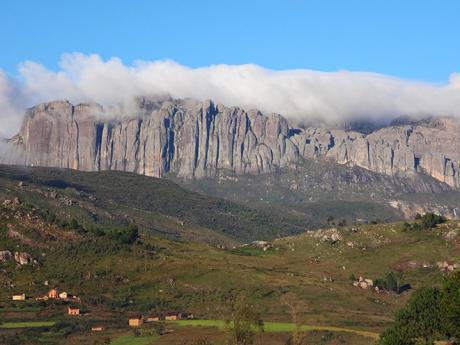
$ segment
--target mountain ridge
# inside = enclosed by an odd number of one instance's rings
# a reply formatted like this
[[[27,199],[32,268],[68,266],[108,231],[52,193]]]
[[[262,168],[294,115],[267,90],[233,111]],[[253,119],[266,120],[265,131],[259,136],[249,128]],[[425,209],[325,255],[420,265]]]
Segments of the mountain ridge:
[[[139,98],[134,105],[120,110],[123,117],[99,116],[104,109],[98,104],[83,103],[75,106],[66,100],[44,103],[29,109],[19,133],[8,142],[23,153],[25,165],[56,167],[90,171],[111,170],[127,171],[155,177],[164,177],[168,172],[183,178],[201,178],[214,176],[218,170],[225,169],[240,174],[261,174],[296,165],[301,159],[331,159],[340,164],[354,165],[386,175],[425,173],[457,190],[460,186],[460,139],[456,134],[460,124],[455,118],[436,118],[427,124],[400,125],[384,127],[366,135],[355,131],[311,127],[303,128],[292,127],[287,119],[278,114],[263,115],[260,111],[216,105],[210,100],[203,101]]]

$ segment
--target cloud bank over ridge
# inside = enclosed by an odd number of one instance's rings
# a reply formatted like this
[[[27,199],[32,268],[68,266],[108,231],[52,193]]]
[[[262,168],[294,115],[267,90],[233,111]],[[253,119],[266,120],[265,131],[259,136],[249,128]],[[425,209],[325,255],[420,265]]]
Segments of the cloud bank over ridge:
[[[25,108],[43,102],[59,99],[67,99],[75,103],[93,101],[106,106],[114,105],[140,95],[168,94],[176,98],[193,98],[201,100],[210,98],[219,103],[250,108],[255,107],[267,112],[276,112],[290,118],[308,122],[319,120],[332,123],[340,123],[363,119],[379,122],[387,121],[402,115],[444,115],[460,117],[460,74],[452,74],[448,82],[441,85],[405,80],[374,73],[341,71],[335,72],[321,72],[309,70],[293,70],[275,71],[255,65],[216,65],[198,68],[191,68],[169,60],[153,61],[138,61],[128,67],[117,57],[105,61],[97,55],[63,54],[58,71],[52,71],[39,64],[29,61],[20,64],[18,80],[11,78],[0,70],[0,136],[11,136],[18,131]]]

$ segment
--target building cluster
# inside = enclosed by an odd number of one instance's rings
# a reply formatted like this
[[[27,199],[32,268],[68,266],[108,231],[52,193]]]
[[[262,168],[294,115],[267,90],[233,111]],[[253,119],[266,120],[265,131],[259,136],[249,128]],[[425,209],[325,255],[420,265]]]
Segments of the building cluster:
[[[45,296],[36,297],[35,300],[44,300],[42,301],[51,300],[60,300],[64,301],[82,303],[79,297],[75,295],[72,295],[65,291],[60,291],[56,288],[52,288]],[[19,293],[12,296],[12,301],[24,301],[28,299],[33,299],[28,297],[25,293]],[[68,307],[67,314],[73,316],[81,314],[80,308],[76,307]]]
[[[193,315],[188,313],[174,312],[169,312],[162,314],[156,314],[145,317],[141,314],[137,314],[130,316],[128,320],[129,326],[134,327],[138,327],[145,323],[163,321],[176,321],[184,319],[193,319],[194,317]]]
[[[130,316],[128,320],[129,327],[139,327],[143,324],[146,323],[162,321],[176,321],[186,319],[194,319],[193,314],[180,312],[168,312],[166,313],[162,313],[145,316],[138,314]],[[44,297],[36,297],[35,300],[58,300],[81,303],[79,296],[72,295],[65,291],[60,291],[56,288],[52,288]],[[82,314],[81,309],[75,306],[69,306],[67,309],[67,314],[71,316],[78,316]],[[29,299],[25,293],[21,293],[12,295],[12,301],[24,301]],[[95,326],[91,328],[93,332],[105,331],[105,326]]]
[[[56,288],[52,288],[46,295],[42,297],[38,297],[35,299],[40,300],[55,300],[76,301],[80,302],[80,298],[78,296],[72,295],[65,291],[60,291]]]

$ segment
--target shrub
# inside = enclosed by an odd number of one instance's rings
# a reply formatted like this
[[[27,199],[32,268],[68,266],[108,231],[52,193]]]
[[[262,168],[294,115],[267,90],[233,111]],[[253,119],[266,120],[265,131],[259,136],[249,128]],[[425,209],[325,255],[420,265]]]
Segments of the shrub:
[[[91,225],[89,228],[89,232],[95,235],[96,236],[101,236],[105,235],[105,232],[100,228],[94,225]]]
[[[427,213],[421,217],[420,222],[421,220],[421,225],[423,229],[429,229],[433,228],[438,224],[444,223],[446,221],[445,217],[432,213]]]
[[[133,225],[129,225],[128,227],[124,228],[118,228],[110,230],[107,234],[110,238],[115,240],[123,244],[131,244],[135,242],[138,238],[139,236],[139,232],[137,226]]]
[[[399,294],[401,291],[402,281],[402,277],[401,273],[390,272],[384,277],[386,278],[376,278],[373,285],[377,287],[384,290],[394,292]]]
[[[416,222],[412,224],[405,222],[402,227],[402,230],[405,231],[413,230],[418,231],[431,229],[435,227],[436,227],[436,225],[444,223],[446,220],[446,218],[440,215],[439,215],[432,213],[427,213],[422,216],[418,213],[415,218]]]
[[[78,222],[74,217],[73,220],[72,218],[69,224],[69,227],[74,230],[78,230],[80,227],[79,223]]]
[[[154,334],[151,335],[157,334],[155,335],[163,335],[165,331],[165,324],[162,322],[155,322],[152,327],[153,329]]]
[[[404,222],[402,226],[402,231],[408,231],[412,229],[412,225],[410,223],[406,222]]]

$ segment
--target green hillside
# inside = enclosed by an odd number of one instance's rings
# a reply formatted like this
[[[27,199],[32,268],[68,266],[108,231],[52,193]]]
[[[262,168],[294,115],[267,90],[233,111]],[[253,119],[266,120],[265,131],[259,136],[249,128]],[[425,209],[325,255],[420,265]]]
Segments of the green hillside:
[[[54,218],[33,202],[36,198],[26,202],[12,199],[0,208],[0,251],[25,252],[36,260],[35,264],[19,265],[12,260],[0,263],[0,344],[94,344],[107,342],[131,344],[190,344],[205,338],[220,344],[229,337],[228,331],[218,327],[220,321],[209,321],[200,327],[174,322],[165,326],[171,331],[159,337],[150,324],[141,328],[137,337],[126,325],[130,313],[148,314],[169,311],[184,311],[193,313],[199,320],[223,320],[230,318],[233,299],[242,293],[246,293],[267,324],[267,331],[257,337],[260,344],[284,344],[293,326],[286,325],[292,321],[287,297],[295,300],[303,330],[307,335],[306,344],[374,344],[374,336],[389,325],[395,311],[404,305],[413,291],[423,286],[440,284],[445,274],[435,264],[439,262],[460,262],[459,239],[459,223],[454,220],[430,230],[410,228],[399,223],[330,229],[277,239],[266,251],[253,246],[223,249],[203,243],[159,238],[155,232],[141,231],[138,239],[127,241],[113,235],[116,218],[105,222],[101,231],[90,230],[79,224],[62,224],[58,216]],[[351,276],[373,279],[384,278],[391,271],[396,272],[402,284],[410,284],[412,288],[403,294],[379,293],[353,286]],[[79,191],[81,199],[93,193],[82,177],[74,176],[73,185],[56,187],[57,183],[37,175],[27,181],[28,186],[4,185],[1,202],[6,194],[13,195],[17,188],[35,188],[42,183],[65,193]],[[53,286],[81,297],[81,303],[60,301],[11,301],[12,294],[22,292],[31,297],[44,296]],[[87,315],[79,317],[66,316],[66,307],[77,303]],[[101,335],[90,331],[91,325],[102,324],[107,328]],[[123,232],[130,227],[119,222],[116,229]],[[19,194],[23,197],[39,192],[20,190]],[[76,215],[82,204],[71,204]],[[32,322],[49,322],[36,328]],[[58,171],[55,181],[65,181]]]
[[[69,222],[74,218],[88,229],[92,226],[104,227],[119,226],[136,223],[141,230],[154,235],[174,239],[194,240],[218,244],[233,244],[240,242],[278,237],[301,232],[308,225],[304,217],[252,208],[221,199],[187,191],[173,182],[163,179],[157,179],[123,172],[84,172],[60,169],[0,166],[0,197],[6,198],[18,195],[24,202],[38,206],[43,210],[47,210],[58,218]]]
[[[308,221],[308,228],[318,228],[333,222],[337,224],[344,220],[349,224],[356,222],[391,221],[405,219],[413,209],[421,209],[449,214],[446,210],[457,208],[460,201],[460,192],[452,190],[445,184],[423,174],[386,176],[355,166],[348,166],[325,160],[306,160],[295,165],[269,174],[255,175],[239,175],[226,171],[220,171],[216,178],[200,179],[182,179],[170,177],[186,188],[197,192],[238,202],[252,207],[265,208],[271,210],[281,210],[284,214],[305,217]],[[396,209],[392,204],[403,205]]]

